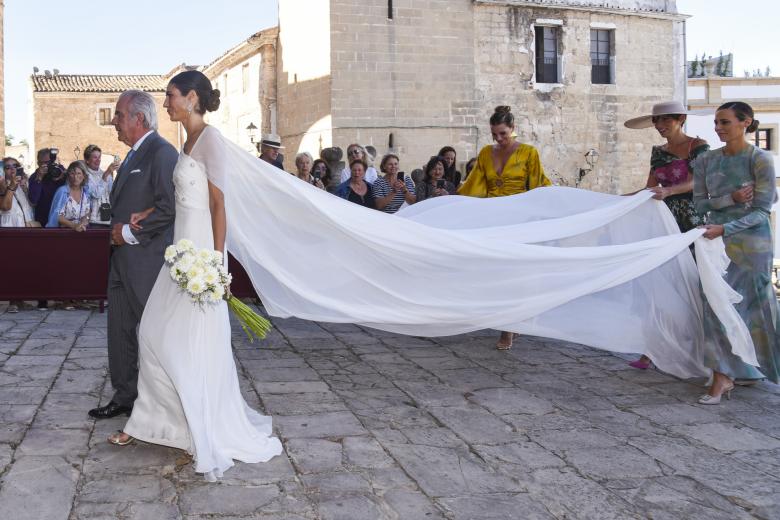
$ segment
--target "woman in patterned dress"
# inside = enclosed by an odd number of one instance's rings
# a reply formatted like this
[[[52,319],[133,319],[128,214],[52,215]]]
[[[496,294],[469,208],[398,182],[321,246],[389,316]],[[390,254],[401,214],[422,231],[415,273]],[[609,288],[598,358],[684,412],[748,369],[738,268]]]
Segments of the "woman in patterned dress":
[[[751,384],[765,377],[775,383],[780,382],[780,318],[776,296],[771,281],[773,254],[770,214],[776,195],[774,164],[771,155],[746,141],[745,134],[755,132],[759,123],[749,105],[742,102],[729,102],[719,107],[715,117],[715,129],[721,141],[727,143],[724,147],[705,153],[695,161],[693,198],[698,213],[708,215],[705,237],[711,239],[723,237],[727,254],[731,261],[724,279],[743,297],[736,307],[749,330],[754,344],[759,367],[750,366],[733,354],[717,319],[706,303],[704,307],[705,336],[709,340],[706,346],[705,362],[714,374],[708,393],[700,398],[700,404],[719,404],[723,394],[729,397],[735,383]]]
[[[709,149],[709,145],[703,139],[687,136],[682,129],[689,112],[682,103],[673,101],[653,105],[652,114],[631,119],[625,122],[625,126],[632,129],[655,128],[661,137],[666,138],[666,144],[653,147],[650,160],[651,166],[645,188],[655,192],[654,199],[665,201],[683,233],[704,224],[704,219],[695,212],[692,195],[693,179],[692,161],[701,154]],[[628,365],[638,369],[646,369],[650,367],[651,359],[643,354],[640,359],[633,361]]]

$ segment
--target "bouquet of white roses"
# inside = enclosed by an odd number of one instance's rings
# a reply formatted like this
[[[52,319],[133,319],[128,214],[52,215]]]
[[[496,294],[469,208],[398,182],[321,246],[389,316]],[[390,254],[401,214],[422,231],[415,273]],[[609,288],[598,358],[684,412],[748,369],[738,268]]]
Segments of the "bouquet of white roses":
[[[200,305],[217,303],[222,300],[226,300],[231,311],[233,311],[250,340],[254,342],[254,337],[263,338],[271,327],[270,322],[257,314],[252,309],[235,297],[230,294],[229,288],[232,278],[223,263],[223,256],[221,252],[207,249],[196,249],[191,241],[187,239],[181,239],[175,244],[171,245],[165,250],[164,257],[165,262],[169,267],[170,276],[179,287],[189,295],[193,302]]]

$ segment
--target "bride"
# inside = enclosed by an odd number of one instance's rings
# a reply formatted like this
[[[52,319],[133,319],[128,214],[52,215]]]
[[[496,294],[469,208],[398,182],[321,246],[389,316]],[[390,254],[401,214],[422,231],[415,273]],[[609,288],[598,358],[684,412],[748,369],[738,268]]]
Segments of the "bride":
[[[705,230],[694,229],[682,234],[669,210],[648,191],[625,197],[559,187],[544,187],[519,195],[490,199],[453,196],[433,198],[390,215],[351,204],[260,161],[205,124],[202,113],[218,108],[218,93],[202,73],[188,70],[175,76],[168,86],[165,105],[172,120],[183,123],[188,137],[174,172],[176,195],[175,239],[188,238],[199,248],[227,249],[242,264],[270,315],[334,323],[351,323],[402,334],[432,336],[454,335],[487,328],[564,340],[617,352],[648,354],[659,369],[682,378],[710,376],[703,359],[707,341],[702,328],[702,291],[723,326],[734,354],[753,366],[758,365],[750,334],[732,305],[738,296],[722,279],[725,255],[722,242],[701,238]],[[141,319],[138,397],[125,430],[108,439],[115,444],[126,444],[134,438],[191,451],[198,471],[217,479],[236,459],[248,462],[266,461],[282,451],[279,441],[272,436],[270,419],[249,408],[241,396],[230,341],[230,327],[225,303],[201,311],[179,289],[162,269]],[[314,263],[332,268],[324,278]],[[696,264],[687,246],[696,243]],[[144,213],[133,218],[142,225]]]
[[[271,419],[250,408],[242,397],[231,347],[231,333],[227,305],[224,301],[216,305],[200,307],[192,303],[170,277],[167,266],[162,267],[144,310],[139,329],[139,366],[138,395],[130,418],[123,431],[108,437],[111,443],[124,446],[135,438],[148,442],[186,450],[193,455],[196,473],[204,473],[208,480],[219,478],[233,463],[233,459],[254,463],[267,461],[282,452],[281,442],[272,435]],[[174,77],[167,86],[165,106],[172,121],[181,122],[188,135],[173,174],[176,202],[174,241],[184,238],[191,240],[197,248],[215,249],[225,254],[226,220],[224,195],[221,189],[225,166],[219,145],[219,133],[205,123],[202,115],[219,107],[219,93],[199,71],[185,71]],[[133,216],[131,223],[140,226],[150,210]]]

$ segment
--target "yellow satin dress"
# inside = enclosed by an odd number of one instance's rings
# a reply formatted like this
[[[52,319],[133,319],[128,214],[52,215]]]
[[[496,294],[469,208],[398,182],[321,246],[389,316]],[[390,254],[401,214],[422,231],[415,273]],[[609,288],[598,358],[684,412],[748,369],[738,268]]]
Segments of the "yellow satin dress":
[[[512,195],[524,192],[542,186],[551,186],[551,182],[546,176],[540,161],[538,152],[533,146],[521,143],[515,151],[509,157],[501,175],[497,173],[493,165],[492,154],[493,145],[485,146],[479,153],[476,164],[466,180],[457,191],[459,195],[479,197],[495,197]]]

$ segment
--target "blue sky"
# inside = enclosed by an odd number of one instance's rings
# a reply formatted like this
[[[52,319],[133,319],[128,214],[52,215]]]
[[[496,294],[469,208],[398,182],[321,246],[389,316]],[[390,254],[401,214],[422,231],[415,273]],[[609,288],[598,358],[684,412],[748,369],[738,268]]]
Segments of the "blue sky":
[[[114,0],[5,0],[4,22],[5,34],[5,82],[6,132],[18,139],[28,136],[28,79],[35,65],[42,71],[56,68],[63,74],[165,74],[179,63],[198,64],[208,63],[255,32],[277,24],[278,9],[276,0],[135,0],[131,2]]]
[[[5,54],[6,132],[18,138],[28,137],[27,105],[28,95],[27,79],[35,65],[41,70],[57,68],[63,74],[164,74],[179,63],[205,64],[258,30],[275,25],[277,20],[277,0],[200,0],[178,1],[136,0],[132,2],[106,0],[5,0]],[[678,11],[694,16],[687,23],[689,57],[705,52],[717,56],[720,50],[735,53],[734,72],[742,76],[742,70],[771,67],[774,75],[780,75],[780,53],[776,24],[780,17],[780,3],[776,0],[744,0],[738,4],[732,0],[678,0]]]

